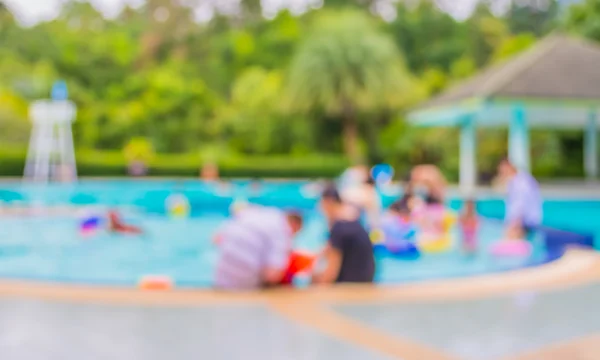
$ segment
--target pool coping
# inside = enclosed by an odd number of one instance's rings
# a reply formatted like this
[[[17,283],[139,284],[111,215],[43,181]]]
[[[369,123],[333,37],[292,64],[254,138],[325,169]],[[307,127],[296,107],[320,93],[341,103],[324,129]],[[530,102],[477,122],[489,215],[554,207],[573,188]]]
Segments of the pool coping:
[[[546,198],[557,200],[570,199],[574,198],[579,201],[600,201],[600,179],[594,180],[579,179],[560,181],[555,181],[542,179],[540,182],[540,188],[542,195]],[[201,178],[190,176],[186,177],[168,176],[151,176],[141,177],[119,176],[100,177],[96,176],[84,177],[79,177],[77,182],[69,183],[52,182],[48,184],[67,185],[73,185],[80,181],[85,182],[97,182],[116,181],[154,183],[169,181],[173,181],[178,182],[182,181],[191,182],[207,182]],[[473,194],[479,198],[504,199],[504,192],[495,187],[482,185],[476,187]],[[300,182],[313,182],[317,179],[311,178],[265,178],[267,182],[279,183]],[[12,177],[0,176],[0,185],[19,185],[28,183],[23,181],[23,177]],[[464,196],[458,184],[454,183],[448,185],[448,193],[450,198],[460,198]],[[251,181],[252,177],[235,177],[219,179],[225,181]],[[393,186],[400,186],[404,183],[396,181]]]
[[[537,266],[495,273],[448,279],[429,280],[399,284],[316,286],[305,289],[278,289],[260,292],[225,292],[212,289],[175,289],[163,291],[151,291],[122,286],[89,285],[0,279],[0,297],[27,297],[58,301],[161,306],[185,305],[194,306],[247,304],[263,304],[275,300],[298,301],[314,303],[357,304],[370,304],[394,302],[433,301],[456,301],[507,294],[522,291],[543,291],[592,282],[600,279],[600,253],[591,250],[577,249],[569,249],[562,257],[554,261]]]

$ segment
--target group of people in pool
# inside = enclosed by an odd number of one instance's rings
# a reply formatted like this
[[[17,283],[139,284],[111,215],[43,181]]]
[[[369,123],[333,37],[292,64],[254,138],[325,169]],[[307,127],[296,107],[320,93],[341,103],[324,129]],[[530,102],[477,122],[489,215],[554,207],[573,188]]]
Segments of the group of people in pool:
[[[292,238],[301,230],[303,223],[302,215],[294,211],[287,212],[274,208],[249,205],[237,210],[233,218],[223,226],[215,236],[215,241],[219,247],[219,254],[214,285],[219,289],[236,290],[256,289],[286,284],[290,279],[289,272],[301,270],[292,260],[300,258],[292,249]],[[368,283],[373,281],[375,273],[375,263],[373,255],[371,241],[367,232],[359,220],[343,201],[339,191],[334,185],[328,185],[322,192],[320,202],[321,209],[327,220],[329,231],[329,240],[323,250],[314,257],[314,261],[308,261],[305,267],[312,267],[311,278],[312,283],[326,284],[343,282]]]
[[[294,272],[301,272],[315,284],[350,283],[368,283],[374,281],[375,267],[372,241],[368,230],[378,227],[386,216],[395,216],[406,222],[414,222],[427,229],[439,229],[439,219],[431,219],[426,209],[444,206],[446,191],[446,181],[439,169],[432,165],[420,165],[412,170],[408,184],[402,197],[387,210],[383,211],[374,181],[365,167],[350,168],[338,186],[329,183],[322,189],[320,197],[320,208],[327,220],[329,237],[323,249],[317,254],[307,257],[293,251],[293,237],[302,229],[303,223],[302,215],[294,211],[285,211],[274,208],[249,205],[236,209],[234,216],[220,228],[215,238],[219,251],[215,280],[215,287],[226,290],[248,290],[289,284]],[[503,159],[498,166],[499,178],[506,183],[508,192],[506,203],[506,227],[505,236],[508,241],[526,241],[528,235],[540,225],[542,214],[538,184],[530,174],[518,170],[508,159]],[[478,220],[475,200],[467,200],[459,221],[463,235],[462,248],[467,252],[476,252]]]

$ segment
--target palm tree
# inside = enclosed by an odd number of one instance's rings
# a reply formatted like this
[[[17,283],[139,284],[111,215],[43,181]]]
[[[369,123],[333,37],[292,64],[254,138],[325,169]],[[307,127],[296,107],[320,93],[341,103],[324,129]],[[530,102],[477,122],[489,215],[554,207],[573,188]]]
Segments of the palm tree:
[[[325,11],[318,15],[312,27],[313,31],[294,56],[287,81],[287,103],[293,110],[307,112],[322,111],[342,120],[344,151],[352,161],[357,162],[361,159],[358,145],[360,116],[366,114],[376,114],[396,109],[404,104],[408,98],[407,93],[413,81],[404,64],[403,58],[391,39],[378,29],[374,20],[361,12],[348,10],[343,12],[329,13]]]

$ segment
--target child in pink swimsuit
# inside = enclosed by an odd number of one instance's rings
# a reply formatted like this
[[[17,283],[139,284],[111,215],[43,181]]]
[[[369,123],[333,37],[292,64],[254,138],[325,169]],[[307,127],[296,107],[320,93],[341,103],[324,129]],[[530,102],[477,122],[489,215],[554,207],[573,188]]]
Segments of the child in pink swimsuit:
[[[477,251],[477,233],[479,225],[479,220],[476,211],[476,206],[474,200],[466,200],[464,204],[464,210],[460,218],[460,224],[462,235],[462,241],[463,249],[466,253],[471,254]]]

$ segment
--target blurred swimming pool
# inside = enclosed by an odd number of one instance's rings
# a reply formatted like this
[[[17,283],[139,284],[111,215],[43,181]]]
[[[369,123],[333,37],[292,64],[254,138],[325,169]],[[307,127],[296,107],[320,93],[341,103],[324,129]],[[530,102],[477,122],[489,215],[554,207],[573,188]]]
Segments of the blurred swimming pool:
[[[211,243],[212,234],[227,216],[230,204],[237,199],[245,199],[254,203],[301,210],[306,216],[306,225],[296,244],[299,249],[317,250],[325,241],[325,224],[318,211],[316,194],[306,190],[304,182],[262,182],[257,188],[248,182],[239,181],[223,186],[192,181],[84,181],[74,185],[0,184],[0,200],[14,207],[25,205],[62,206],[105,209],[109,207],[118,207],[128,222],[143,227],[147,234],[140,237],[128,237],[99,232],[93,237],[83,237],[78,230],[80,218],[74,214],[26,216],[7,214],[0,216],[0,277],[83,283],[134,285],[145,275],[168,275],[181,287],[207,287],[211,285],[218,250]],[[533,256],[527,259],[500,259],[490,256],[486,250],[489,244],[501,236],[501,225],[493,221],[485,221],[481,235],[481,251],[474,256],[465,257],[456,246],[448,253],[424,255],[414,262],[388,258],[378,259],[378,282],[393,283],[437,278],[465,276],[512,269],[545,262],[546,254],[542,246],[537,243]],[[564,221],[567,227],[577,227],[581,223],[589,224],[578,217],[591,211],[600,212],[600,203],[548,201],[545,206],[547,221]],[[192,216],[186,219],[172,219],[165,214],[165,199],[174,192],[184,193],[191,202]],[[485,217],[502,217],[503,202],[493,199],[480,201],[479,210]],[[382,195],[386,204],[394,200],[397,194]],[[454,199],[448,204],[457,210],[460,206],[460,200]],[[570,216],[576,217],[571,223],[565,220]]]

